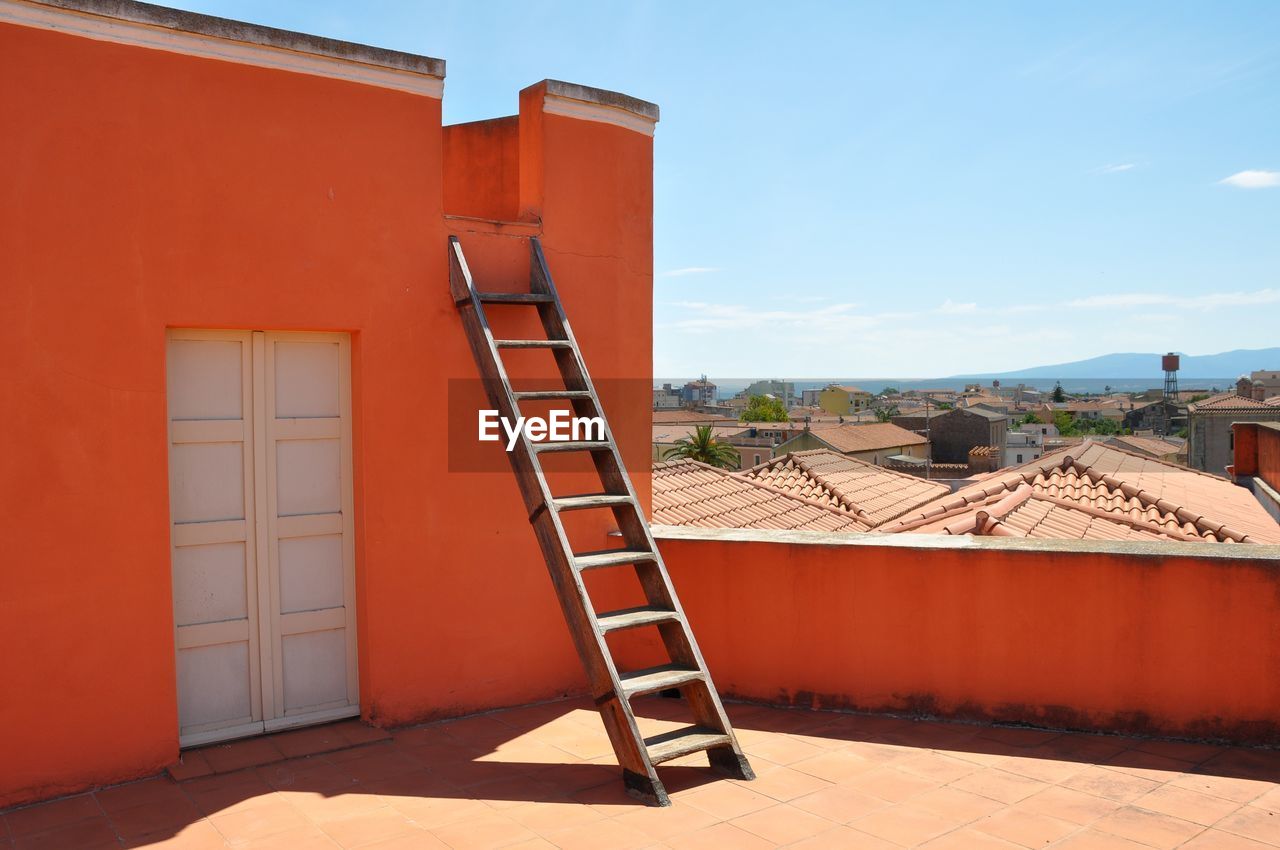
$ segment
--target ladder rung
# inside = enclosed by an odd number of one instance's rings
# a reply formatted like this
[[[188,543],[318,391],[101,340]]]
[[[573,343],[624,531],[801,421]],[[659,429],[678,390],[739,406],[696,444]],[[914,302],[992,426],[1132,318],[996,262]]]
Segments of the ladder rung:
[[[592,398],[591,392],[584,390],[548,390],[544,391],[515,391],[513,395],[517,401],[532,400],[557,400],[561,399],[572,400],[584,400]]]
[[[703,674],[700,670],[672,664],[623,673],[619,677],[625,696],[629,697],[677,687],[703,679]]]
[[[527,339],[497,339],[494,344],[499,348],[512,349],[568,349],[572,347],[571,343],[567,340]]]
[[[597,621],[602,632],[609,632],[665,622],[676,622],[680,619],[676,611],[655,606],[643,606],[607,612],[597,616]]]
[[[551,303],[555,300],[551,295],[538,293],[521,293],[487,292],[476,291],[476,296],[481,302],[488,303],[521,304],[532,304]]]
[[[644,742],[651,762],[657,764],[693,753],[731,744],[731,739],[727,734],[699,726],[690,726],[646,738]]]
[[[581,553],[571,555],[573,564],[577,569],[582,570],[655,561],[656,557],[653,552],[641,549],[629,549],[623,548]]]
[[[630,496],[625,494],[591,494],[574,496],[558,497],[552,499],[553,506],[560,511],[631,505],[633,502]]]
[[[589,451],[594,452],[609,451],[613,445],[607,441],[549,441],[532,443],[534,451],[538,453],[551,452]]]

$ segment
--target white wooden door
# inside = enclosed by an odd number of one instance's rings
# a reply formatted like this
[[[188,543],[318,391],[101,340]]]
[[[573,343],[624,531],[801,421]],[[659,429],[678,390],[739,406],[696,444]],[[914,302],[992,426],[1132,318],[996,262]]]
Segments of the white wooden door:
[[[318,334],[175,330],[168,335],[168,375],[173,580],[181,744],[186,746],[357,714],[351,462],[349,337],[342,334]]]

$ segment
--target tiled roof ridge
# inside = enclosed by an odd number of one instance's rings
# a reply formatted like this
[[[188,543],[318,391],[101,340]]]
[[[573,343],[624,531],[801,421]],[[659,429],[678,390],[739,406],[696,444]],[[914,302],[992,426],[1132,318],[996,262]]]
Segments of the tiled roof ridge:
[[[1266,403],[1247,396],[1241,396],[1234,392],[1224,392],[1199,401],[1190,403],[1188,409],[1194,411],[1201,410],[1230,412],[1240,408],[1266,407]],[[1225,402],[1235,402],[1229,405]]]
[[[1191,542],[1201,542],[1203,538],[1188,534],[1180,528],[1176,532],[1161,525],[1134,519],[1124,512],[1111,512],[1093,506],[1043,493],[1037,493],[1034,498],[1039,501],[1045,501],[1115,523],[1126,525],[1138,530],[1152,532],[1167,536],[1177,540]]]
[[[1134,499],[1144,506],[1154,508],[1163,514],[1171,516],[1180,524],[1189,524],[1196,528],[1204,530],[1222,542],[1253,542],[1248,535],[1189,510],[1183,506],[1173,504],[1165,499],[1156,497],[1134,485],[1115,478],[1109,474],[1097,472],[1076,460],[1072,464],[1078,474],[1111,489],[1118,490],[1127,498]],[[1143,458],[1149,461],[1156,459]]]
[[[870,518],[863,509],[842,493],[834,489],[832,485],[799,459],[799,455],[813,453],[835,454],[841,457],[845,457],[832,450],[818,449],[804,452],[791,452],[732,474],[754,485],[787,495],[788,497],[836,511],[846,516],[851,515],[871,526]],[[785,466],[787,462],[795,462],[805,475],[815,480],[834,501],[846,506],[845,508],[837,508],[810,498],[799,496],[772,485],[767,484],[747,474],[762,467]]]
[[[744,475],[743,471],[735,472],[722,469],[688,459],[684,459],[699,466],[713,470],[752,486],[806,505],[810,505],[845,518],[851,517],[860,521],[865,525],[870,525],[864,512],[853,513],[810,498],[796,495],[779,488]]]

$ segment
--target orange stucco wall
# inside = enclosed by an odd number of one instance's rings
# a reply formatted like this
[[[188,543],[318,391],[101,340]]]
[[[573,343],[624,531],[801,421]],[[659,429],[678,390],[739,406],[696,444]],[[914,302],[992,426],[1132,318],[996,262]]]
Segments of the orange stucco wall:
[[[912,712],[955,717],[1027,722],[1049,726],[1280,744],[1280,563],[1274,551],[1249,559],[958,546],[925,548],[902,545],[853,546],[661,538],[659,544],[718,687],[729,696],[807,706]]]
[[[446,126],[443,132],[444,209],[450,214],[508,221],[516,220],[519,213],[519,119],[517,115],[489,120]]]
[[[394,724],[535,700],[580,689],[584,682],[511,476],[449,473],[444,410],[449,378],[476,375],[447,287],[446,238],[464,225],[446,217],[440,101],[397,91],[0,24],[0,113],[11,118],[0,138],[0,160],[10,164],[0,195],[0,384],[7,448],[0,456],[0,529],[4,542],[0,604],[0,806],[153,773],[178,756],[169,549],[164,341],[166,327],[348,331],[353,339],[357,599],[361,708],[371,723]],[[600,375],[648,378],[651,365],[651,139],[633,131],[569,118],[524,114],[518,184],[539,187],[529,231],[463,235],[481,267],[494,240],[541,233],[550,265],[591,367]],[[646,387],[606,400],[625,453],[643,465],[649,450],[647,416]]]
[[[1258,427],[1254,429],[1257,443],[1257,470],[1256,474],[1274,488],[1280,490],[1280,432],[1265,428]]]

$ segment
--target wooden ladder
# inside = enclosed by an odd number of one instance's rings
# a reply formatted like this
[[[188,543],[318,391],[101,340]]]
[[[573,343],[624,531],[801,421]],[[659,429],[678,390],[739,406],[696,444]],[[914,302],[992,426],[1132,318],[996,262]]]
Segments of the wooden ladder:
[[[755,775],[741,750],[682,609],[607,422],[602,441],[534,442],[523,430],[509,458],[594,699],[619,762],[627,792],[651,805],[666,806],[669,800],[655,765],[704,750],[712,768],[723,775],[749,781]],[[551,277],[538,238],[530,238],[531,258],[530,292],[519,294],[477,291],[457,237],[449,237],[450,287],[492,407],[506,420],[515,422],[522,400],[559,400],[571,403],[574,416],[606,419]],[[591,601],[583,577],[585,570],[633,566],[648,605],[598,613]],[[557,496],[551,493],[538,456],[545,452],[588,452],[602,484],[601,493]],[[500,354],[503,349],[551,349],[565,389],[520,392],[513,390]],[[590,552],[573,552],[560,515],[568,510],[611,509],[625,544],[619,548]],[[656,627],[672,663],[640,670],[619,671],[605,638],[610,632],[641,627]],[[678,689],[692,711],[691,725],[647,738],[641,736],[630,699],[637,696]],[[494,339],[485,311],[485,304],[525,305],[537,309],[546,338],[538,340]]]

